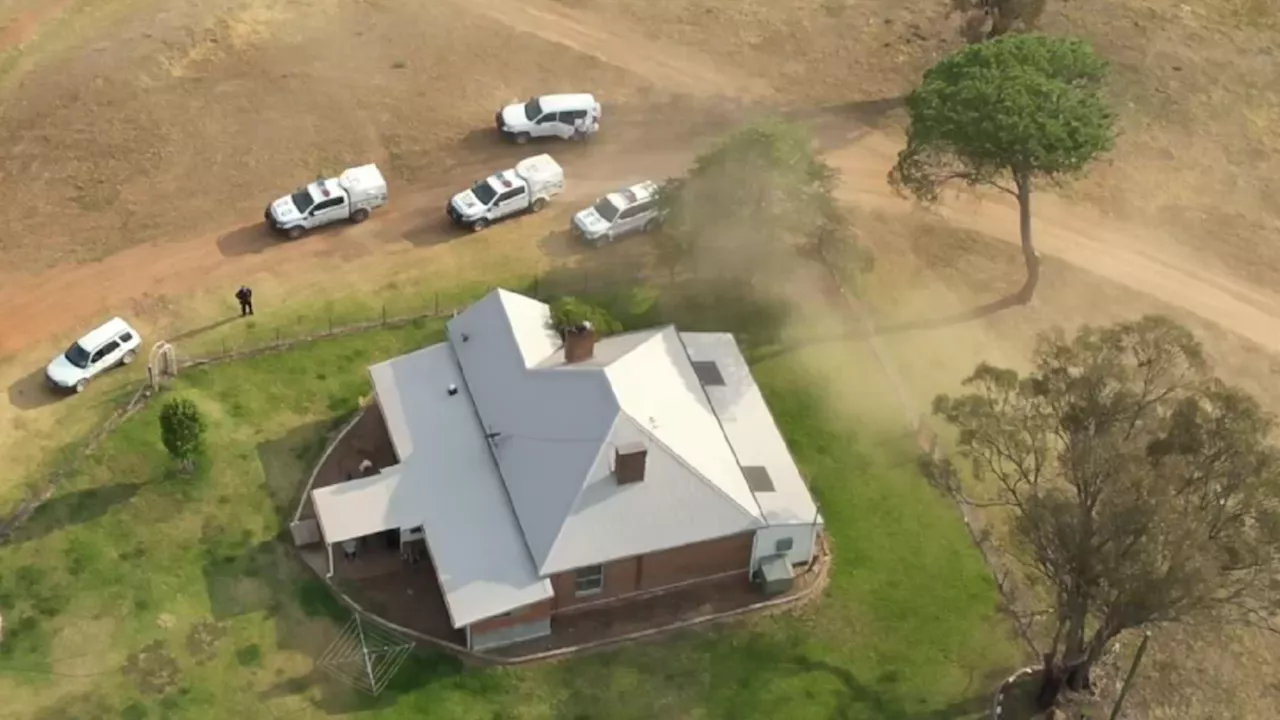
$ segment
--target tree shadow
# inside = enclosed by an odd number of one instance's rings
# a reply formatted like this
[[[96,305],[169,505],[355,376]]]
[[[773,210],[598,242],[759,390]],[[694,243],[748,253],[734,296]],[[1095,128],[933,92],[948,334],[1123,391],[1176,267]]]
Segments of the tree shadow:
[[[906,95],[854,101],[827,106],[795,114],[794,118],[808,124],[818,143],[820,151],[824,152],[840,148],[859,138],[869,130],[883,126],[887,118],[896,111],[905,107]]]
[[[114,507],[129,502],[147,483],[122,483],[79,490],[56,496],[42,503],[28,520],[12,536],[10,543],[15,545],[38,540],[48,535],[101,518]]]
[[[7,392],[10,405],[18,410],[25,411],[33,410],[59,402],[69,396],[67,393],[61,393],[50,387],[46,381],[44,369],[38,369],[17,380],[9,386]]]
[[[955,313],[932,318],[904,321],[877,326],[874,334],[878,336],[886,336],[919,330],[936,329],[958,325],[979,320],[1016,307],[1026,304],[1019,292],[994,301]]]

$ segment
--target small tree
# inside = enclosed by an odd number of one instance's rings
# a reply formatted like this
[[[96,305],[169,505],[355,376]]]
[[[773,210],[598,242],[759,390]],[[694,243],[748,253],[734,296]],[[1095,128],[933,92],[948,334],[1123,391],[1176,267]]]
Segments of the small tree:
[[[924,74],[923,83],[907,99],[910,122],[907,144],[890,175],[891,185],[926,202],[936,202],[941,188],[951,181],[995,188],[1015,198],[1019,204],[1021,245],[1027,276],[1016,297],[1022,304],[1031,301],[1039,280],[1040,262],[1031,237],[1031,193],[1038,179],[1057,184],[1083,171],[1092,160],[1113,147],[1114,117],[1102,93],[1109,66],[1082,40],[1018,34],[967,47],[940,62]]]
[[[1280,607],[1276,585],[1280,562],[1280,450],[1271,442],[1275,424],[1252,397],[1213,378],[1204,363],[1201,347],[1188,330],[1165,318],[1154,316],[1105,328],[1083,327],[1072,340],[1059,333],[1041,336],[1028,375],[982,363],[965,382],[968,395],[935,398],[934,411],[959,430],[959,454],[970,462],[979,485],[995,488],[986,498],[966,496],[947,462],[932,466],[931,478],[966,503],[1007,506],[1012,512],[1012,552],[1044,585],[1053,601],[1053,638],[1043,654],[1045,673],[1039,698],[1044,709],[1054,704],[1063,688],[1087,689],[1091,667],[1123,630],[1199,618],[1267,622]]]
[[[777,120],[748,125],[730,134],[697,158],[687,176],[666,182],[660,194],[660,203],[667,212],[664,234],[658,239],[661,262],[671,269],[688,260],[711,265],[728,274],[750,274],[770,260],[780,248],[818,250],[830,257],[844,259],[846,245],[853,245],[853,234],[833,195],[837,173],[818,158],[813,139],[802,126]]]
[[[951,12],[964,14],[965,18],[965,38],[971,42],[993,39],[1015,30],[1026,31],[1034,29],[1045,8],[1046,0],[949,0]]]
[[[194,468],[195,460],[203,448],[205,428],[205,421],[198,408],[192,400],[185,398],[174,398],[166,402],[161,411],[160,420],[162,442],[172,458],[178,462],[180,470],[184,473],[190,473]]]
[[[581,325],[584,321],[590,322],[597,335],[603,336],[622,331],[622,326],[607,310],[573,296],[562,296],[551,303],[551,317],[550,321],[552,328],[563,338],[567,332]]]

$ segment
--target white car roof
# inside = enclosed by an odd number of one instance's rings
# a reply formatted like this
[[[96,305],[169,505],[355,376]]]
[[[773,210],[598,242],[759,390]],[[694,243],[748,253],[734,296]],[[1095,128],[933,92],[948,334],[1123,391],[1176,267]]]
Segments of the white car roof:
[[[607,194],[607,199],[614,205],[620,209],[625,209],[638,203],[647,201],[655,197],[658,191],[658,185],[652,181],[645,181]]]
[[[540,96],[537,99],[544,112],[555,112],[588,109],[592,108],[597,104],[593,95],[588,93],[566,93],[564,94],[552,94]]]
[[[123,332],[128,331],[137,335],[136,331],[122,319],[118,317],[114,317],[88,333],[79,339],[78,343],[86,349],[91,350]]]

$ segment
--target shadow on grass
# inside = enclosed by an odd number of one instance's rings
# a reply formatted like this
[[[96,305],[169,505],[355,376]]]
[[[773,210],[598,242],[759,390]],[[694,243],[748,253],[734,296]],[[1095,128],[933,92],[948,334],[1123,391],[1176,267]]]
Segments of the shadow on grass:
[[[977,720],[985,717],[1003,672],[970,684],[962,698],[939,708],[921,709],[898,671],[888,670],[863,677],[847,667],[796,652],[796,646],[805,643],[804,632],[783,631],[776,635],[730,627],[707,635],[688,634],[661,644],[649,644],[589,661],[567,662],[556,668],[558,680],[567,691],[555,708],[554,717],[567,719],[679,717],[710,712],[711,717],[785,717],[784,707],[799,715],[847,720],[874,718],[878,720]],[[629,677],[625,687],[618,687],[616,677]],[[724,636],[732,633],[738,636],[729,644]]]
[[[197,328],[185,331],[168,339],[168,342],[173,343],[185,340],[210,332],[241,319],[240,314],[235,314]]]
[[[56,496],[42,504],[21,528],[16,531],[9,542],[14,545],[39,540],[48,535],[99,519],[114,507],[129,502],[147,483],[122,483],[79,490]]]

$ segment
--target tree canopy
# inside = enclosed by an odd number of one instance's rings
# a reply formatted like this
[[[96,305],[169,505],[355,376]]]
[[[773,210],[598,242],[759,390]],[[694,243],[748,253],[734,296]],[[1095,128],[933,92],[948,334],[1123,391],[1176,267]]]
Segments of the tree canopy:
[[[196,404],[188,398],[173,398],[166,402],[161,410],[160,419],[162,442],[172,458],[177,461],[184,471],[190,471],[196,458],[203,449],[205,427],[205,421]]]
[[[566,332],[581,325],[584,321],[590,322],[597,335],[604,336],[621,331],[623,326],[606,309],[573,296],[563,296],[551,302],[551,328],[563,337]]]
[[[1189,331],[1166,318],[1151,316],[1105,328],[1085,327],[1070,339],[1060,332],[1041,336],[1029,374],[982,364],[965,382],[966,395],[936,397],[933,410],[959,431],[958,453],[969,462],[978,487],[995,488],[988,496],[971,497],[947,460],[933,466],[932,478],[966,502],[1003,505],[1012,511],[1012,553],[1044,584],[1053,600],[1053,640],[1045,652],[1046,678],[1041,700],[1048,707],[1064,686],[1079,690],[1089,684],[1089,670],[1110,642],[1126,629],[1198,618],[1267,622],[1280,607],[1280,451],[1273,443],[1274,421],[1249,394],[1225,384],[1209,373],[1201,347]]]
[[[694,262],[712,264],[729,273],[754,270],[780,249],[820,248],[833,257],[842,257],[843,248],[854,244],[851,230],[834,197],[836,173],[816,155],[814,140],[803,126],[775,120],[748,125],[728,135],[696,159],[687,176],[665,182],[659,199],[667,213],[664,232],[659,242],[666,264],[673,267],[692,258]]]
[[[1109,65],[1082,40],[1018,33],[967,47],[944,59],[925,73],[922,84],[906,98],[910,121],[907,142],[890,174],[891,185],[924,201],[937,201],[941,188],[953,181],[996,188],[1019,200],[1022,243],[1028,278],[1019,296],[1029,301],[1038,281],[1039,263],[1031,238],[1031,193],[1034,181],[1061,182],[1084,171],[1091,161],[1114,146],[1114,116],[1103,93]]]

